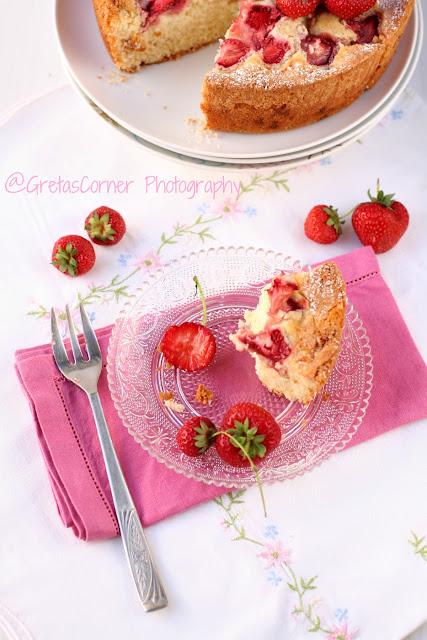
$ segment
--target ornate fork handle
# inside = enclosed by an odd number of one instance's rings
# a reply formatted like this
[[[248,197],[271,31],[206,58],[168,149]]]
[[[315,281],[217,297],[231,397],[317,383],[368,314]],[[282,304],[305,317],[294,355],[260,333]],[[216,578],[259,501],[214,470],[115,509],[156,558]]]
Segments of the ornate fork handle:
[[[167,606],[167,598],[153,562],[145,535],[134,504],[124,478],[111,438],[105,419],[98,392],[87,393],[92,408],[105,463],[119,525],[126,554],[136,587],[145,610],[150,611],[162,608]]]

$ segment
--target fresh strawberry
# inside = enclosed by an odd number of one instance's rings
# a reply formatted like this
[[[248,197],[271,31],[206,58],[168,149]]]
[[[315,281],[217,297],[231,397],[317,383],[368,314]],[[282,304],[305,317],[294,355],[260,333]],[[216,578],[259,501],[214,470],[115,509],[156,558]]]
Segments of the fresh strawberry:
[[[85,228],[90,238],[95,244],[104,245],[113,245],[118,243],[123,237],[126,231],[126,225],[124,220],[120,213],[106,206],[101,206],[90,213],[85,220]]]
[[[212,443],[212,437],[216,430],[214,424],[206,417],[195,416],[186,421],[177,432],[176,437],[177,444],[180,450],[188,456],[195,457],[205,452]]]
[[[276,0],[278,9],[286,16],[293,18],[307,16],[313,12],[319,4],[321,0]]]
[[[221,458],[227,463],[237,467],[250,466],[248,456],[255,465],[271,451],[279,445],[281,438],[281,429],[270,413],[260,406],[252,403],[240,403],[233,406],[228,410],[223,419],[221,432],[216,438],[215,446]],[[237,444],[232,442],[234,438],[243,448],[247,454],[246,456]]]
[[[344,224],[344,220],[340,219],[338,211],[331,206],[323,205],[315,205],[310,211],[304,223],[304,229],[306,237],[315,242],[321,244],[329,244],[335,242],[342,233],[342,224]]]
[[[159,349],[163,354],[166,360],[169,364],[185,371],[191,372],[206,368],[212,361],[215,355],[216,349],[216,344],[215,339],[211,331],[206,327],[200,324],[193,322],[186,322],[180,325],[172,325],[166,331],[160,343]]]
[[[226,68],[230,67],[237,63],[249,53],[249,46],[241,40],[234,38],[229,38],[224,40],[221,46],[217,63],[219,65]]]
[[[332,40],[326,36],[308,36],[303,40],[301,42],[301,48],[306,52],[308,63],[318,66],[329,64],[333,61],[337,50],[337,44]]]
[[[395,194],[386,194],[381,190],[378,182],[377,187],[377,193],[374,198],[368,190],[369,202],[365,202],[358,205],[355,209],[352,216],[352,221],[353,227],[362,244],[371,246],[376,253],[383,253],[394,247],[403,235],[408,227],[409,223],[409,215],[407,210],[403,204],[393,199]]]
[[[379,30],[379,17],[375,14],[362,19],[347,20],[347,25],[356,33],[357,37],[357,44],[367,44],[371,43],[375,36],[378,36]]]
[[[263,44],[263,51],[262,53],[263,61],[268,64],[277,64],[281,62],[285,54],[290,48],[290,46],[288,42],[281,40],[279,40],[270,35],[266,39]]]
[[[325,0],[326,8],[333,14],[343,19],[350,19],[356,17],[372,8],[376,4],[376,0]]]
[[[52,252],[52,264],[60,271],[65,274],[73,277],[81,275],[88,272],[92,268],[95,263],[96,258],[94,249],[91,243],[86,239],[77,235],[69,235],[59,238],[55,243]]]

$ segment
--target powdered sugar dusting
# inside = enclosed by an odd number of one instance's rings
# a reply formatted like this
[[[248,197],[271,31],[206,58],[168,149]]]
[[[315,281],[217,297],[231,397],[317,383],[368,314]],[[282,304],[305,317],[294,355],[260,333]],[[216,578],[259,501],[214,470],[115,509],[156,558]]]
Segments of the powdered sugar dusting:
[[[381,45],[388,32],[398,28],[403,14],[410,4],[412,0],[379,0],[374,8],[363,16],[376,12],[380,14],[380,35],[371,44],[361,44],[353,43],[349,44],[339,43],[336,56],[331,64],[319,65],[309,64],[306,55],[301,48],[294,49],[294,53],[280,64],[265,64],[258,52],[254,51],[241,62],[227,69],[217,66],[208,74],[207,81],[213,84],[225,84],[237,87],[244,87],[251,86],[265,90],[273,90],[282,87],[292,87],[315,83],[321,79],[331,76],[350,68]],[[283,20],[288,22],[289,18],[282,18],[276,24],[275,31]],[[249,4],[249,0],[245,0],[242,4],[242,10]],[[274,0],[269,0],[268,4],[275,5]]]

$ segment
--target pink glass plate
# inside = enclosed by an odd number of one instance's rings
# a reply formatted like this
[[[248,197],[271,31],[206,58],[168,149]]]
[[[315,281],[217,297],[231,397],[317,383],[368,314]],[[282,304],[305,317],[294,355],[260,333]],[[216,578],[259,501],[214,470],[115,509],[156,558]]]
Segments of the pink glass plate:
[[[176,430],[192,415],[203,414],[219,424],[227,408],[237,402],[248,401],[260,404],[272,413],[282,428],[282,443],[260,465],[260,475],[264,482],[287,479],[303,473],[346,446],[358,429],[366,412],[372,387],[372,360],[369,342],[365,329],[354,308],[348,304],[341,353],[330,380],[320,395],[308,406],[286,401],[268,392],[256,378],[253,359],[246,353],[237,353],[228,338],[246,309],[255,308],[262,285],[280,271],[298,271],[301,264],[282,254],[250,248],[222,247],[191,254],[174,261],[152,274],[139,290],[135,300],[128,303],[113,330],[109,347],[107,367],[110,389],[114,403],[125,426],[137,442],[158,460],[177,472],[206,483],[229,487],[240,487],[253,484],[255,480],[250,468],[235,468],[223,463],[213,447],[203,456],[190,458],[181,453],[175,443]],[[168,325],[200,319],[201,306],[195,294],[193,275],[199,276],[207,297],[208,325],[216,337],[217,352],[214,362],[206,369],[193,374],[165,367],[165,362],[157,347]],[[201,382],[214,392],[214,400],[210,408],[194,402],[195,391]],[[173,391],[175,400],[185,406],[185,413],[176,413],[166,407],[159,397],[160,391]]]

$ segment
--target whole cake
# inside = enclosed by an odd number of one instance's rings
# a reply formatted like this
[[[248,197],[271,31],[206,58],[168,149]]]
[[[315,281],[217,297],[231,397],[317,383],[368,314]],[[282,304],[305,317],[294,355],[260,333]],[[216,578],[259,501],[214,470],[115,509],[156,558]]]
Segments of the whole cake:
[[[115,64],[122,70],[135,71],[143,64],[159,62],[195,49],[217,39],[226,32],[218,51],[213,69],[207,73],[203,87],[202,107],[208,128],[241,132],[263,132],[289,129],[308,124],[330,115],[349,105],[365,90],[373,86],[390,62],[412,12],[415,0],[302,0],[160,0],[94,0],[94,6],[101,32]],[[370,7],[355,16],[350,7]]]
[[[308,404],[327,382],[340,352],[341,337],[344,323],[346,304],[345,285],[340,271],[334,263],[328,262],[312,270],[295,273],[284,273],[279,275],[263,288],[256,308],[245,312],[244,319],[239,322],[238,331],[229,337],[238,351],[247,351],[255,360],[255,367],[258,378],[269,390],[290,400]]]

